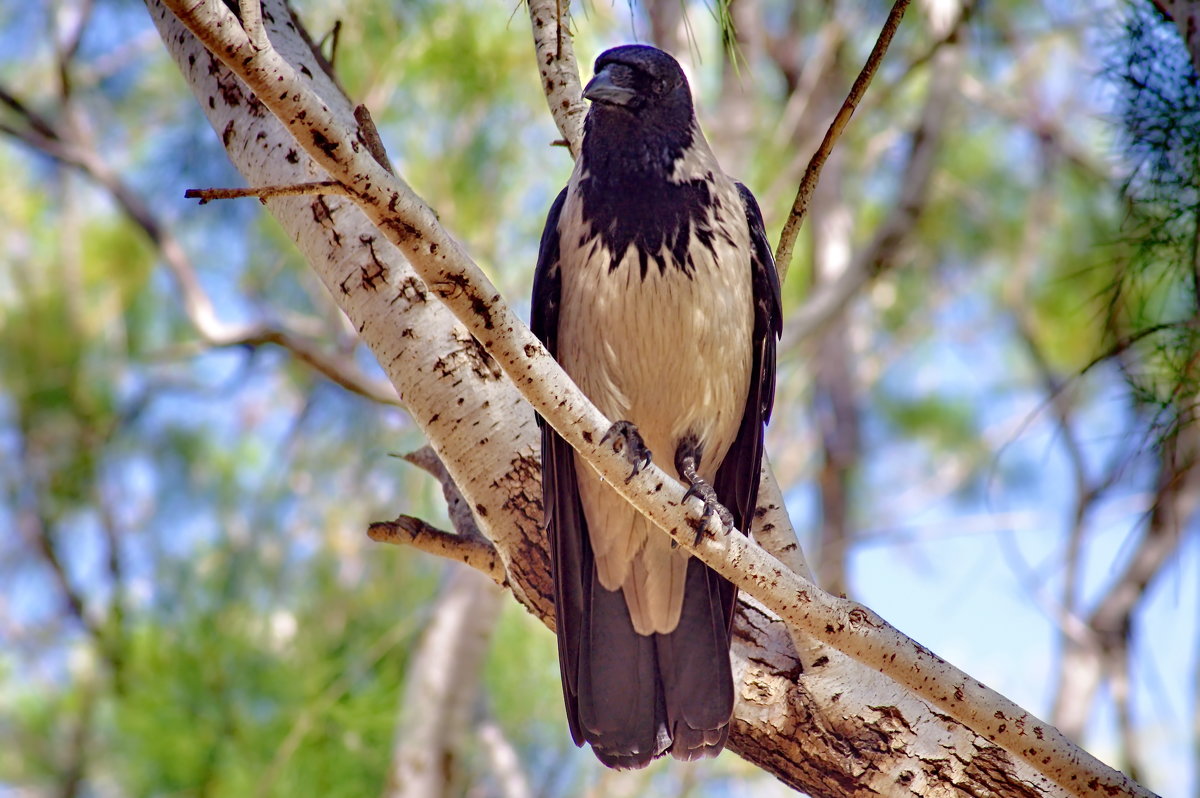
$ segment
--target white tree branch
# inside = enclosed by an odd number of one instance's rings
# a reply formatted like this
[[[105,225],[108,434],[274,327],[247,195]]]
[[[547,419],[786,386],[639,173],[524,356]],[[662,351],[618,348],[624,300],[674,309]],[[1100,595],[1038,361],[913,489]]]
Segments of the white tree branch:
[[[544,92],[553,117],[573,158],[578,155],[586,107],[581,98],[582,91],[570,31],[570,0],[527,0],[538,66]]]
[[[440,227],[433,213],[405,184],[378,166],[346,121],[348,109],[333,110],[277,49],[255,49],[235,17],[218,1],[164,0],[165,5],[231,70],[238,75],[323,170],[346,186],[358,207],[400,251],[424,281],[495,360],[530,403],[630,502],[686,547],[786,621],[887,676],[942,711],[941,724],[953,719],[1028,763],[1018,768],[988,744],[976,741],[975,748],[1002,764],[1003,775],[1016,774],[1027,793],[1089,795],[1108,790],[1131,795],[1150,794],[1076,747],[1057,732],[904,636],[863,606],[824,594],[743,536],[722,529],[696,543],[699,512],[682,507],[683,487],[654,466],[625,484],[629,466],[618,454],[598,443],[608,423],[580,393],[449,234]],[[797,784],[803,781],[803,764],[771,759],[772,731],[783,731],[777,713],[787,713],[795,733],[795,708],[769,699],[769,694],[790,696],[787,662],[740,661],[743,684],[734,744],[745,754]],[[515,532],[498,523],[487,528],[510,569],[527,569],[518,581],[544,583],[545,576],[527,573],[545,562],[522,562],[522,555],[538,556],[510,539]],[[395,359],[419,356],[403,351],[404,341],[370,339],[384,328],[369,328],[365,318],[361,329],[391,375]],[[774,634],[769,618],[746,607],[737,634],[745,645]],[[184,34],[167,25],[156,2],[148,0],[167,41]],[[903,711],[889,706],[884,721],[906,723]],[[343,285],[347,312],[354,318],[356,296]],[[524,597],[544,615],[550,614],[541,595]],[[279,30],[270,12],[272,3],[263,12],[272,38]],[[439,430],[439,436],[478,435],[477,430]],[[767,699],[747,697],[747,690],[768,693]],[[1034,772],[1061,785],[1056,790]],[[778,647],[768,656],[787,658]],[[398,385],[403,395],[413,386]],[[812,671],[830,664],[818,661]],[[752,717],[757,707],[765,716]]]

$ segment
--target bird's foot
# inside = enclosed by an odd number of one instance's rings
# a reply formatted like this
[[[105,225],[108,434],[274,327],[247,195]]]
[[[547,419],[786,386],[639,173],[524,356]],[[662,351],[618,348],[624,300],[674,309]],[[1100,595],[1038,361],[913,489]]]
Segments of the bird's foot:
[[[708,529],[711,518],[716,515],[726,530],[734,529],[734,519],[732,513],[719,501],[715,489],[697,473],[703,448],[690,436],[680,443],[676,453],[675,463],[677,471],[689,486],[683,498],[684,502],[693,497],[700,498],[704,507],[700,523],[696,528],[696,544]]]
[[[632,471],[625,480],[626,485],[642,470],[652,462],[652,453],[645,445],[637,428],[631,421],[619,420],[610,427],[601,439],[601,445],[613,439],[615,452],[623,453],[625,458],[632,466]]]

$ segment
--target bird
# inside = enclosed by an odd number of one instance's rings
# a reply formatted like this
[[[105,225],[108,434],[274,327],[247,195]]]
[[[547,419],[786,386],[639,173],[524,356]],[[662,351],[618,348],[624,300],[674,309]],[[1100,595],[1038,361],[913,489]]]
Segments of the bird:
[[[550,207],[539,248],[531,306],[531,329],[580,389],[613,424],[604,437],[623,447],[635,475],[655,454],[669,458],[665,468],[703,502],[705,520],[715,514],[729,527],[747,532],[755,510],[765,429],[775,396],[776,344],[782,325],[780,284],[758,204],[748,189],[723,173],[697,122],[688,80],[674,57],[650,45],[618,45],[600,54],[582,96],[590,102],[574,172]],[[541,418],[543,505],[553,576],[559,660],[567,719],[576,746],[588,743],[601,763],[616,769],[640,768],[668,753],[680,761],[716,756],[727,742],[735,697],[730,657],[736,587],[675,543],[622,498]]]

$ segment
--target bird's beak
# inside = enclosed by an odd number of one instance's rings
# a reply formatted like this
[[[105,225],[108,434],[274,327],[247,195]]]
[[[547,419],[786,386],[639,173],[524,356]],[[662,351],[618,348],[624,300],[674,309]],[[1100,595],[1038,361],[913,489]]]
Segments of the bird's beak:
[[[595,103],[601,103],[622,106],[628,106],[636,96],[633,90],[619,86],[613,82],[609,66],[606,66],[588,83],[583,92],[583,97]]]

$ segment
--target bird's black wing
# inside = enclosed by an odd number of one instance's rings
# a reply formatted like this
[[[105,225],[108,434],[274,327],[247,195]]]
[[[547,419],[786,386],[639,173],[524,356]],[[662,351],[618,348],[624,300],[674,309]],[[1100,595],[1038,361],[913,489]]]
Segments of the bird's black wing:
[[[541,429],[544,526],[547,530],[552,560],[555,595],[556,627],[564,695],[571,732],[576,745],[582,744],[584,738],[578,723],[578,686],[576,678],[579,650],[580,630],[574,627],[582,617],[584,598],[581,579],[563,579],[567,572],[578,574],[592,567],[590,552],[586,552],[586,526],[579,501],[572,448],[538,415],[537,420]],[[553,357],[558,358],[558,327],[561,298],[560,241],[559,223],[567,192],[565,187],[551,206],[542,235],[534,277],[531,313],[531,329]]]
[[[550,208],[541,239],[537,264],[535,270],[532,295],[531,324],[532,331],[554,357],[558,356],[557,348],[558,328],[561,294],[559,221],[567,193],[566,187],[558,195]],[[543,420],[538,415],[538,424],[544,424]]]
[[[737,186],[744,207],[750,233],[754,323],[752,335],[752,360],[749,391],[739,432],[717,474],[715,488],[722,503],[733,513],[738,528],[748,535],[756,505],[760,469],[763,452],[764,426],[769,419],[774,402],[776,370],[776,343],[782,331],[782,305],[779,279],[759,207],[752,193],[739,182]]]
[[[721,503],[731,511],[738,529],[749,536],[756,507],[761,465],[763,457],[764,427],[771,414],[775,392],[776,364],[776,343],[782,331],[782,305],[779,279],[759,207],[752,193],[739,182],[737,186],[744,207],[750,232],[754,323],[752,337],[752,362],[748,395],[738,434],[716,475],[714,487]],[[731,632],[733,606],[736,600],[736,590],[726,582],[722,594],[730,621],[726,629]]]

